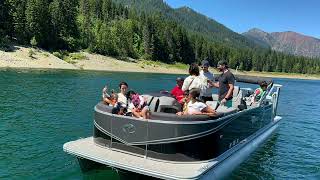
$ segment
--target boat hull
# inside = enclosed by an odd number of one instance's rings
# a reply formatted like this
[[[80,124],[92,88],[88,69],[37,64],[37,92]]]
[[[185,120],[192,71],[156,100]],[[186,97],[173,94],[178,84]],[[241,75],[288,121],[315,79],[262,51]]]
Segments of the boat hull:
[[[276,116],[272,122],[254,134],[247,138],[242,141],[238,146],[218,157],[217,159],[219,163],[217,163],[213,166],[204,174],[199,178],[205,180],[218,179],[222,179],[226,177],[228,175],[237,167],[243,162],[269,138],[274,132],[278,127],[281,119],[281,117],[277,116]]]
[[[88,161],[92,161],[102,165],[134,173],[162,179],[221,179],[226,176],[240,164],[254,151],[263,143],[268,139],[277,128],[281,119],[281,117],[276,116],[270,123],[262,128],[258,131],[237,144],[224,153],[217,157],[208,161],[174,163],[171,161],[160,161],[147,158],[142,158],[137,156],[133,156],[126,153],[114,151],[110,148],[105,149],[105,148],[98,146],[94,146],[93,138],[80,139],[78,140],[65,143],[63,147],[64,151],[70,154],[77,156],[82,163],[88,163]],[[85,168],[90,166],[81,166]]]
[[[159,160],[186,162],[204,161],[216,158],[240,142],[258,131],[272,121],[271,105],[267,105],[256,108],[232,114],[216,119],[201,121],[167,121],[153,119],[148,121],[144,120],[139,120],[132,118],[124,118],[106,113],[96,108],[96,112],[94,122],[94,142],[98,145],[107,148],[111,148],[116,151],[121,151],[138,156],[152,158]]]

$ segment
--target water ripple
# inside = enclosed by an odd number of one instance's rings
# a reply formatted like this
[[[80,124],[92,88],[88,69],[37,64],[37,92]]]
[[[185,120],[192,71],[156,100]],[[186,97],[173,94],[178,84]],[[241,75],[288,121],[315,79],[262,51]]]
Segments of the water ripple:
[[[168,89],[174,86],[175,75],[158,75],[138,73],[114,73],[92,72],[58,71],[22,71],[18,73],[14,71],[0,71],[1,78],[0,83],[2,93],[0,93],[0,116],[1,120],[0,127],[1,142],[0,147],[0,179],[88,179],[95,179],[118,178],[113,172],[105,170],[82,174],[80,170],[76,158],[68,155],[62,151],[62,146],[65,142],[83,137],[92,136],[92,129],[93,107],[99,99],[101,88],[107,83],[110,87],[117,89],[118,82],[125,80],[129,82],[130,87],[140,92],[149,91],[157,91],[161,89]],[[232,174],[230,178],[237,179],[320,179],[320,133],[319,129],[320,125],[319,116],[320,103],[319,81],[290,80],[286,79],[276,79],[276,83],[284,85],[281,94],[278,113],[284,118],[279,128],[269,140]]]

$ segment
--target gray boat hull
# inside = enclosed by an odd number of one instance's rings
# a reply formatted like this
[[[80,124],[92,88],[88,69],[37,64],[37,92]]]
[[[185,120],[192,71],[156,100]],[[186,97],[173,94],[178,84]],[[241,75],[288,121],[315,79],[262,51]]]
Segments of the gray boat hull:
[[[212,167],[204,174],[202,175],[200,179],[206,180],[217,179],[221,179],[227,176],[228,175],[243,162],[268,139],[276,129],[277,129],[282,118],[278,116],[276,116],[272,122],[254,134],[249,137],[245,139],[238,145],[231,150],[218,157],[217,159],[219,163],[216,164]]]
[[[149,158],[142,158],[115,151],[111,148],[103,148],[99,146],[94,146],[93,138],[87,138],[69,142],[63,145],[64,151],[70,154],[77,156],[80,162],[81,168],[86,168],[83,170],[88,170],[87,168],[96,168],[100,163],[100,166],[109,167],[116,169],[120,176],[124,170],[127,173],[128,177],[138,177],[138,179],[145,179],[148,177],[164,179],[223,179],[240,164],[247,159],[250,154],[258,148],[268,139],[277,128],[282,117],[276,116],[270,123],[255,133],[240,142],[216,158],[207,161],[189,162],[173,163],[169,161],[163,161],[153,160]],[[150,166],[150,164],[154,164],[156,166]]]
[[[211,119],[206,116],[190,117],[194,120],[177,118],[187,118],[169,114],[165,115],[168,119],[152,119],[148,121],[129,117],[113,115],[103,110],[103,105],[99,104],[95,107],[94,132],[94,142],[98,145],[105,147],[139,156],[169,161],[189,162],[204,161],[216,158],[246,138],[252,135],[272,121],[272,105],[267,105],[223,116],[215,119]]]

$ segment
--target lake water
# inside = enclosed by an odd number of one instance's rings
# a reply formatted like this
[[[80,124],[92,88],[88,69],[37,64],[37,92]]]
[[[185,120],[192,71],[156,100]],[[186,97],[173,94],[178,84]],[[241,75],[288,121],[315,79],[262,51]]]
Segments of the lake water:
[[[92,136],[93,107],[100,100],[101,90],[106,83],[117,90],[117,84],[121,81],[126,80],[131,88],[141,93],[158,91],[162,89],[171,89],[175,83],[176,75],[169,75],[134,73],[87,72],[67,71],[53,71],[1,70],[0,75],[0,85],[1,89],[0,98],[0,179],[120,179],[116,172],[109,170],[98,170],[85,173],[81,172],[76,158],[63,152],[62,146],[66,142],[84,137]],[[320,81],[305,80],[275,79],[275,82],[283,85],[279,105],[278,114],[284,118],[276,133],[244,163],[231,174],[230,179],[320,179]]]

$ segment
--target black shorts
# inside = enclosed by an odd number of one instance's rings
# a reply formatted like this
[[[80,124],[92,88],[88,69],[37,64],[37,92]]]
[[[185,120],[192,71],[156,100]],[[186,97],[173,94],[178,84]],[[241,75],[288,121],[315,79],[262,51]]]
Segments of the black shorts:
[[[213,100],[212,96],[207,97],[203,96],[201,96],[201,100],[203,100],[205,102],[209,101],[213,101]]]

